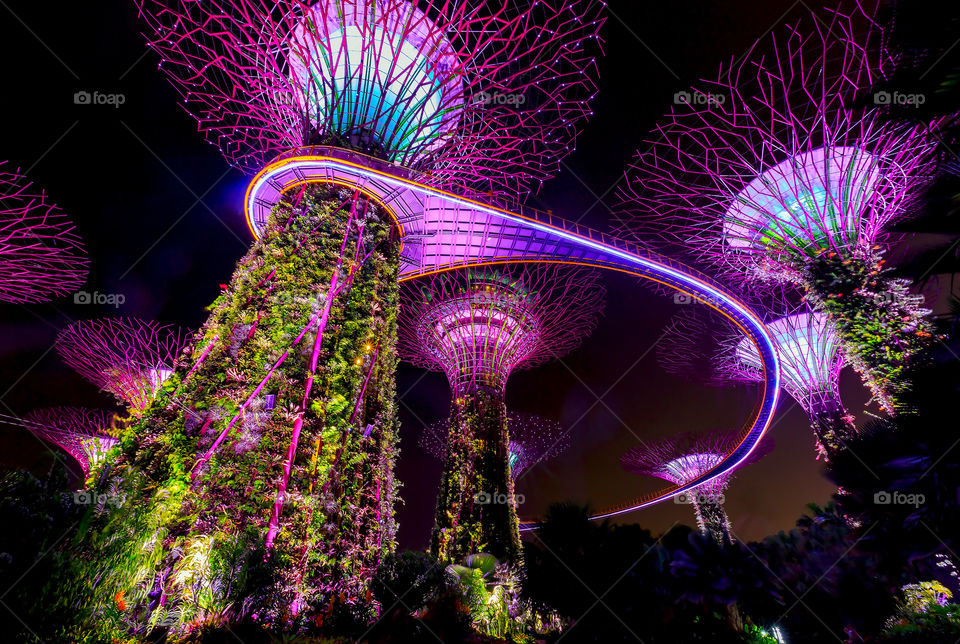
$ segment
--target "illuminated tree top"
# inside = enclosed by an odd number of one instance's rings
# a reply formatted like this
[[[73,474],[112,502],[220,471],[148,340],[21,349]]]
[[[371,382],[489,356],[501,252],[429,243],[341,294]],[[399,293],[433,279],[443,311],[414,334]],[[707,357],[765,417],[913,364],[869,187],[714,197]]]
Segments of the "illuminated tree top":
[[[782,384],[785,390],[809,412],[825,397],[838,400],[838,376],[844,365],[841,342],[825,314],[805,311],[773,320],[766,325],[777,347],[781,368]],[[736,380],[763,381],[762,368],[756,348],[750,342],[739,339],[728,339],[719,355],[720,369]]]
[[[862,97],[890,64],[879,44],[880,30],[861,10],[849,15],[833,13],[827,21],[808,15],[794,25],[774,32],[769,48],[761,40],[743,60],[724,67],[716,79],[704,81],[665,117],[627,174],[622,231],[643,238],[657,238],[673,249],[725,268],[733,278],[756,277],[793,281],[799,268],[823,251],[862,256],[871,253],[891,222],[909,215],[919,188],[930,176],[935,143],[928,126],[897,124],[883,117],[882,108]]]
[[[291,0],[176,1],[138,0],[150,44],[162,57],[161,64],[210,142],[218,146],[233,164],[256,172],[281,151],[321,143],[363,150],[377,157],[426,172],[424,180],[439,186],[468,185],[478,190],[514,196],[557,172],[559,159],[572,148],[578,127],[590,112],[587,103],[595,93],[596,69],[590,42],[598,39],[600,3],[593,0],[508,0],[499,4],[475,0],[320,0],[314,3]]]
[[[512,475],[514,479],[531,467],[542,461],[556,456],[567,449],[570,444],[569,432],[558,422],[532,414],[515,412],[509,414],[508,420],[509,448],[509,459]],[[449,419],[444,419],[427,425],[422,431],[419,442],[424,451],[441,460],[446,459],[446,447],[449,430]]]
[[[531,264],[509,269],[482,268],[458,270],[407,283],[404,289],[399,320],[400,334],[398,348],[402,358],[424,368],[443,370],[456,396],[480,387],[488,387],[502,393],[510,373],[517,368],[530,368],[562,356],[577,346],[594,328],[603,305],[604,293],[598,272],[547,264]]]
[[[57,445],[76,459],[86,476],[90,470],[117,441],[107,434],[111,425],[112,413],[100,410],[61,406],[41,409],[29,412],[22,418],[23,426],[40,438]]]
[[[742,439],[739,432],[719,429],[704,433],[687,432],[649,442],[631,449],[624,453],[620,459],[621,466],[629,472],[659,478],[678,485],[683,485],[710,471],[738,446]],[[701,491],[718,494],[726,488],[733,475],[731,471],[700,487]],[[772,440],[766,437],[751,454],[745,464],[754,462],[772,450]]]
[[[163,382],[172,372],[173,364],[187,340],[187,333],[171,325],[163,325],[134,318],[119,318],[78,321],[65,329],[57,337],[56,348],[64,362],[93,384],[114,395],[136,413],[145,409],[153,399]]]
[[[83,285],[88,273],[88,262],[82,242],[69,218],[62,213],[58,207],[50,202],[45,194],[17,172],[8,172],[5,163],[0,163],[0,302],[22,303],[42,301],[75,291]]]

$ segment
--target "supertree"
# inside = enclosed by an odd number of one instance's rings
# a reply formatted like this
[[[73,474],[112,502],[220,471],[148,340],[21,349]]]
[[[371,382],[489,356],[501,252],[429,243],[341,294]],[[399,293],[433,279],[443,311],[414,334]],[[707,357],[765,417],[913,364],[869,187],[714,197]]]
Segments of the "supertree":
[[[507,427],[509,439],[508,459],[512,478],[515,484],[521,474],[540,462],[554,457],[567,449],[570,444],[569,432],[565,431],[559,422],[533,414],[516,412],[508,412]],[[446,459],[446,448],[450,425],[450,419],[444,419],[425,426],[419,440],[420,447],[432,456],[442,461]]]
[[[506,381],[515,369],[532,367],[568,353],[594,328],[603,300],[604,291],[595,272],[550,265],[533,264],[520,270],[466,269],[416,281],[405,290],[400,320],[400,354],[404,360],[428,369],[444,371],[450,387],[452,397],[444,464],[430,549],[442,560],[457,560],[476,552],[488,552],[501,559],[520,560],[520,543],[510,464],[510,442],[505,401]]]
[[[35,410],[28,413],[22,419],[23,426],[41,439],[57,445],[74,458],[80,466],[86,479],[92,469],[98,466],[107,452],[116,444],[117,439],[108,434],[113,424],[113,416],[109,411],[62,406]]]
[[[102,533],[130,537],[90,542],[91,578],[99,580],[84,621],[127,632],[131,625],[110,617],[117,591],[122,592],[138,633],[159,620],[172,619],[175,633],[210,610],[196,598],[212,596],[215,605],[240,607],[259,621],[298,627],[344,608],[362,620],[378,610],[369,583],[383,556],[395,547],[393,463],[396,455],[395,352],[400,252],[413,246],[391,206],[365,186],[331,175],[279,187],[283,195],[267,207],[271,215],[253,227],[258,238],[211,309],[211,315],[143,418],[129,428],[129,447],[118,464],[129,496],[148,500],[116,509]],[[202,2],[139,2],[150,44],[205,135],[237,167],[265,171],[303,146],[337,146],[336,157],[361,173],[385,169],[431,186],[464,186],[463,193],[515,197],[549,176],[570,146],[594,89],[595,66],[585,46],[597,36],[599,3],[519,0],[498,5],[476,1],[339,0]],[[204,563],[188,575],[186,561]]]
[[[0,162],[0,301],[14,303],[36,302],[50,299],[76,290],[83,285],[88,273],[88,262],[82,242],[69,218],[40,191],[18,172],[7,172],[6,162]]]
[[[659,478],[678,485],[684,485],[713,469],[740,443],[741,433],[719,429],[704,433],[685,432],[632,448],[620,457],[620,465],[629,472]],[[709,534],[719,543],[731,543],[730,525],[728,517],[723,507],[725,493],[734,473],[729,472],[691,490],[680,500],[688,500],[694,507],[699,528],[705,534]],[[771,438],[765,438],[742,465],[754,462],[772,450]]]
[[[61,331],[56,340],[56,349],[64,362],[97,387],[113,395],[135,415],[142,415],[152,402],[163,383],[172,373],[174,363],[188,340],[188,334],[176,327],[132,318],[103,319],[78,321]]]
[[[764,304],[755,304],[755,309],[764,312],[764,321],[776,347],[781,366],[781,386],[806,412],[814,432],[818,457],[828,462],[851,438],[855,430],[853,417],[847,412],[839,396],[838,377],[845,364],[843,348],[830,320],[824,314],[810,310],[808,306],[796,303],[789,293],[765,294]],[[666,371],[700,382],[717,386],[743,382],[763,382],[763,373],[759,353],[738,329],[704,306],[688,306],[672,318],[657,345],[658,359]]]
[[[917,194],[930,177],[935,154],[934,126],[891,122],[877,106],[858,99],[892,64],[879,44],[879,28],[860,10],[849,16],[834,11],[826,22],[814,16],[772,36],[772,54],[762,54],[760,42],[745,60],[722,69],[715,80],[705,81],[668,115],[628,173],[622,229],[640,237],[652,237],[724,270],[728,278],[763,283],[790,282],[801,286],[809,303],[831,319],[851,361],[882,405],[893,414],[904,411],[903,394],[908,387],[907,369],[933,338],[921,298],[909,294],[907,281],[890,277],[883,269],[883,243],[891,224],[914,213]]]
[[[433,186],[461,189],[466,186],[512,198],[557,172],[559,159],[572,148],[579,123],[591,113],[585,101],[595,94],[595,64],[584,44],[599,37],[599,1],[513,0],[493,5],[479,0],[359,0],[206,2],[139,0],[141,14],[149,26],[147,38],[163,60],[161,67],[181,94],[206,137],[240,168],[256,172],[283,151],[321,143],[356,149],[422,173],[421,180]]]

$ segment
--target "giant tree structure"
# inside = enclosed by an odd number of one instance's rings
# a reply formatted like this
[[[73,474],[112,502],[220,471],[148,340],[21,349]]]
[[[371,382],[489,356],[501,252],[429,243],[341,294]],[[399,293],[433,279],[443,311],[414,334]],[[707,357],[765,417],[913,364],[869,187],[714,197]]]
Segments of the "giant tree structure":
[[[623,228],[641,237],[651,235],[725,270],[728,278],[799,284],[813,307],[829,316],[845,345],[853,366],[860,372],[878,400],[890,412],[902,411],[902,394],[908,386],[905,370],[933,337],[919,298],[909,294],[907,283],[883,273],[883,241],[891,223],[910,215],[916,196],[930,175],[935,145],[928,126],[894,123],[883,117],[880,107],[859,99],[889,67],[875,27],[867,16],[834,14],[827,22],[813,16],[782,32],[775,32],[769,53],[760,42],[745,60],[722,69],[717,79],[703,82],[687,103],[674,109],[657,129],[649,150],[639,156],[629,174]]]
[[[40,409],[27,413],[23,418],[24,427],[40,438],[57,445],[74,458],[80,466],[85,479],[90,473],[91,469],[99,465],[107,451],[116,444],[117,439],[107,434],[113,422],[113,415],[108,411],[73,407],[53,407]]]
[[[6,163],[0,163],[0,302],[22,303],[42,301],[75,291],[83,285],[88,273],[88,262],[82,242],[71,220],[39,190],[17,171],[7,171]]]
[[[62,331],[57,337],[56,348],[64,362],[97,387],[111,394],[128,407],[132,414],[139,416],[146,410],[167,378],[171,375],[174,364],[187,341],[188,334],[176,327],[133,318],[102,319],[78,321]]]
[[[843,447],[855,430],[852,416],[846,411],[838,392],[838,375],[845,365],[844,351],[839,338],[827,316],[804,305],[799,306],[786,294],[772,295],[768,293],[764,296],[765,305],[757,305],[756,309],[766,309],[765,323],[776,347],[781,366],[781,386],[806,411],[814,432],[818,457],[828,461]],[[762,366],[756,349],[748,342],[743,342],[740,331],[702,306],[690,306],[683,309],[671,319],[657,346],[658,359],[666,371],[710,385],[727,385],[738,382],[763,382]]]
[[[395,210],[366,185],[330,174],[295,182],[263,182],[283,194],[276,200],[250,199],[268,214],[252,227],[258,239],[240,263],[187,354],[180,359],[144,418],[130,428],[119,468],[140,503],[121,507],[110,519],[112,532],[131,536],[91,547],[92,579],[99,579],[88,621],[128,631],[129,623],[107,620],[116,593],[122,591],[140,632],[158,620],[174,620],[173,631],[219,607],[241,607],[261,621],[313,620],[341,606],[363,619],[378,608],[369,601],[369,582],[381,559],[395,544],[393,465],[396,451],[395,332],[400,256],[416,246],[413,234],[405,237]],[[291,148],[322,145],[359,176],[383,168],[430,185],[513,198],[548,177],[571,144],[594,88],[594,63],[585,45],[597,36],[599,3],[518,0],[498,5],[467,0],[362,0],[193,2],[145,0],[139,4],[150,44],[205,135],[233,163],[246,170],[268,170]]]
[[[826,314],[806,311],[767,321],[767,326],[777,346],[782,372],[782,386],[807,413],[815,434],[818,456],[829,461],[837,452],[843,449],[855,430],[852,417],[845,409],[839,395],[838,376],[844,365],[844,359],[839,338]],[[757,382],[761,379],[760,362],[755,348],[738,337],[732,340],[729,335],[717,355],[720,369],[733,379]]]
[[[621,456],[620,462],[623,468],[634,473],[659,478],[678,485],[687,484],[716,467],[740,442],[739,432],[714,430],[707,433],[683,433],[630,449]],[[703,533],[711,535],[718,543],[732,543],[729,520],[723,506],[725,493],[734,473],[729,472],[689,491],[685,497],[694,506],[698,525]],[[744,463],[754,462],[772,449],[771,440],[767,437]]]
[[[510,465],[510,438],[504,399],[507,380],[515,369],[528,368],[562,356],[594,328],[604,293],[594,272],[549,265],[531,265],[521,270],[470,269],[438,275],[426,283],[413,282],[405,294],[400,323],[401,357],[420,366],[445,372],[452,397],[445,458],[431,547],[435,555],[444,560],[457,560],[475,552],[488,552],[502,559],[520,559],[520,544]]]
[[[569,432],[564,430],[559,422],[529,413],[509,412],[507,419],[507,430],[509,438],[508,459],[511,476],[515,484],[522,473],[541,462],[556,456],[568,448],[570,444]],[[448,438],[451,424],[449,419],[444,419],[425,426],[421,434],[419,444],[429,454],[442,461],[446,459]]]

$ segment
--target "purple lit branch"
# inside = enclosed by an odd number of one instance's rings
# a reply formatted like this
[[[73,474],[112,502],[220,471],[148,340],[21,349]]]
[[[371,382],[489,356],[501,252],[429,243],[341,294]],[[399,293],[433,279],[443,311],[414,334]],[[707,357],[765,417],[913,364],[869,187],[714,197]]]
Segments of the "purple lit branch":
[[[84,284],[88,271],[88,262],[81,239],[75,232],[73,223],[39,190],[24,177],[15,172],[6,172],[5,163],[0,163],[0,301],[17,303],[42,301],[74,291]]]
[[[27,429],[43,440],[56,444],[76,459],[86,477],[92,468],[100,462],[107,451],[116,444],[117,439],[106,435],[111,425],[112,414],[106,411],[73,407],[52,407],[32,411],[25,415],[22,422]]]
[[[516,480],[522,473],[538,463],[556,456],[568,448],[570,444],[569,432],[565,431],[560,423],[533,414],[521,413],[511,413],[508,418],[509,448],[509,457],[512,477]],[[427,425],[421,434],[419,442],[421,448],[435,458],[442,460],[446,459],[446,447],[449,430],[449,419],[444,419]]]
[[[79,321],[64,329],[57,338],[57,350],[63,361],[92,383],[115,396],[130,407],[132,412],[139,414],[150,404],[164,381],[172,372],[173,364],[187,340],[187,334],[174,326],[148,322],[133,318],[120,318]]]
[[[878,31],[865,15],[845,16],[837,13],[825,24],[811,16],[790,28],[774,33],[772,54],[762,55],[759,44],[743,62],[723,69],[716,80],[704,81],[686,103],[675,107],[651,138],[649,150],[639,155],[628,175],[628,187],[621,193],[626,211],[622,217],[622,231],[641,237],[655,237],[675,249],[722,267],[734,278],[759,278],[777,281],[796,281],[803,266],[821,251],[850,255],[869,255],[891,223],[909,215],[919,187],[930,177],[935,143],[927,126],[894,124],[884,119],[878,107],[856,101],[871,85],[888,61],[877,45]]]
[[[517,368],[530,368],[566,354],[594,329],[603,301],[605,291],[596,272],[545,264],[529,264],[520,268],[500,270],[491,268],[455,271],[408,283],[404,288],[399,324],[400,331],[398,349],[402,358],[421,367],[444,371],[456,396],[482,386],[502,391],[511,372]]]
[[[256,172],[281,151],[319,143],[351,147],[426,173],[424,180],[441,188],[464,184],[481,191],[515,195],[556,173],[559,160],[572,148],[578,126],[590,112],[586,102],[594,95],[596,69],[589,42],[598,39],[600,3],[593,0],[510,0],[494,3],[477,0],[321,0],[311,3],[294,0],[175,1],[138,0],[149,42],[162,58],[162,66],[206,136],[233,164]]]

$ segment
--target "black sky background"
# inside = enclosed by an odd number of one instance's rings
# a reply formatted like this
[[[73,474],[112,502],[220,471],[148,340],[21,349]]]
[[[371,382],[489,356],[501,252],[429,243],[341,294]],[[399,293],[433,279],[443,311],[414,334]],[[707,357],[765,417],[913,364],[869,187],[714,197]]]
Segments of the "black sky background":
[[[8,2],[0,6],[0,56],[4,62],[0,157],[28,172],[76,222],[91,254],[92,272],[85,291],[124,295],[122,307],[75,304],[70,297],[35,306],[0,305],[0,413],[17,415],[48,405],[110,406],[111,401],[59,362],[52,347],[56,333],[73,320],[106,316],[135,316],[197,328],[251,240],[241,214],[247,178],[227,165],[218,150],[204,141],[145,47],[133,2],[111,0],[95,3]],[[659,367],[652,347],[678,304],[622,275],[608,277],[608,307],[598,330],[578,349],[555,364],[513,375],[508,386],[509,407],[554,418],[572,429],[572,445],[564,454],[524,475],[518,486],[523,519],[540,515],[550,502],[571,500],[604,510],[662,485],[621,471],[616,461],[623,451],[643,440],[680,431],[742,425],[758,396],[749,388],[704,388],[667,375]],[[613,2],[609,9],[596,110],[560,174],[530,204],[605,231],[610,225],[615,185],[633,154],[678,92],[746,49],[768,30],[805,10],[801,3],[778,0],[684,0],[667,2]],[[802,411],[784,396],[772,432],[777,448],[762,461],[741,470],[726,496],[735,534],[747,540],[791,528],[808,502],[825,503],[833,490],[814,458],[812,435]],[[441,466],[418,448],[415,440],[422,425],[447,415],[448,390],[443,376],[402,365],[397,378],[401,404],[401,455],[396,474],[403,483],[399,538],[403,547],[423,548],[428,542]],[[24,430],[0,426],[0,464],[43,470],[52,462],[43,445]],[[691,507],[668,503],[620,518],[644,525],[656,533],[694,520]],[[867,398],[855,374],[844,372],[841,391],[850,410],[859,415]],[[76,105],[72,97],[79,91],[124,94],[123,106]]]

